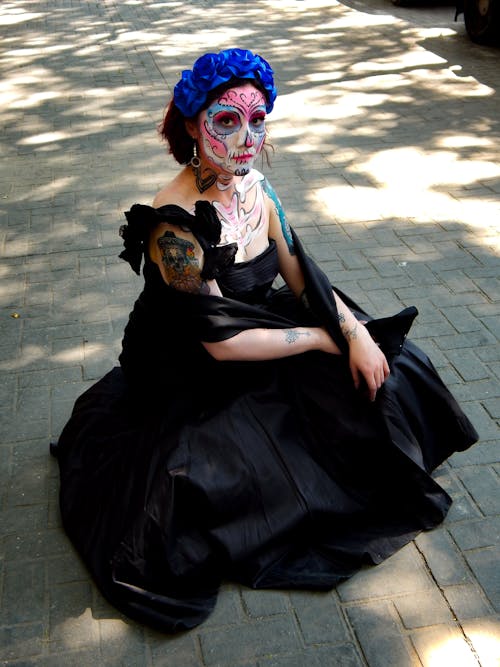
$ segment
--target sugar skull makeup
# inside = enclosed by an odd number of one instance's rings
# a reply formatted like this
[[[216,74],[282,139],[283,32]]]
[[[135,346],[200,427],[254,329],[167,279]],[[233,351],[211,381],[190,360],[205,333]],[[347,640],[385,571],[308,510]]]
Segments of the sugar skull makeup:
[[[251,169],[264,144],[265,132],[266,100],[263,94],[251,84],[245,84],[226,91],[205,110],[200,113],[200,150],[212,167],[218,170],[238,176],[246,175]]]

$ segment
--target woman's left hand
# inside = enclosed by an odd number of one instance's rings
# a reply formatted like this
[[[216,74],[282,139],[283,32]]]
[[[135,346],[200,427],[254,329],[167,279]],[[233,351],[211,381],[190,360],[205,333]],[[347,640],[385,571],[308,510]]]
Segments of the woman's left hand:
[[[383,384],[390,373],[388,362],[385,356],[379,347],[374,341],[368,331],[361,322],[357,322],[356,334],[349,339],[349,364],[355,387],[359,388],[361,384],[361,379],[365,380],[370,401],[374,401],[377,392]]]

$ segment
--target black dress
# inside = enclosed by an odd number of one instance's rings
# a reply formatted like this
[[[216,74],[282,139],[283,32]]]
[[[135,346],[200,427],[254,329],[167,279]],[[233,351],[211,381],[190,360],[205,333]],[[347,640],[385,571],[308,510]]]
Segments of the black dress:
[[[373,403],[353,385],[346,354],[332,356],[317,351],[266,362],[216,362],[199,341],[220,341],[251,327],[281,328],[322,323],[345,352],[329,282],[295,238],[296,252],[304,272],[309,305],[306,309],[286,288],[272,289],[278,271],[277,252],[273,241],[259,257],[236,265],[232,246],[217,247],[221,228],[210,205],[198,205],[194,217],[174,205],[155,209],[135,204],[127,214],[124,257],[138,273],[143,255],[145,284],[125,328],[120,364],[79,398],[56,448],[61,477],[60,504],[64,527],[104,596],[125,615],[170,633],[196,626],[211,614],[222,578],[256,588],[300,588],[326,591],[357,571],[363,564],[380,562],[423,531],[443,521],[452,499],[431,477],[430,472],[454,451],[465,449],[478,439],[476,432],[438,376],[427,356],[404,336],[416,312],[408,308],[400,317],[370,321],[369,326],[390,360],[391,374]],[[167,287],[146,251],[149,230],[162,220],[190,227],[205,250],[207,277],[216,277],[225,297],[186,293]],[[372,320],[345,295],[340,295],[360,319]]]

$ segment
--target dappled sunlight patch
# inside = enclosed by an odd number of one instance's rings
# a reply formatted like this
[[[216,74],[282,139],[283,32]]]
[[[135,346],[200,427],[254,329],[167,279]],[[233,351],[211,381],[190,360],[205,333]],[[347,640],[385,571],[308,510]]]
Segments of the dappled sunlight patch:
[[[366,30],[366,27],[391,25],[396,23],[400,20],[391,15],[373,14],[368,14],[360,12],[354,12],[350,11],[338,16],[333,19],[322,24],[322,29],[329,30],[343,30],[361,27]],[[327,5],[331,6],[331,2]]]
[[[438,638],[423,650],[421,656],[426,667],[443,667],[449,665],[455,667],[478,667],[479,663],[483,667],[497,667],[500,663],[500,637],[498,633],[494,635],[483,630],[479,630],[471,634],[467,633],[467,637],[463,636],[457,632],[443,640]]]
[[[277,100],[275,109],[273,113],[277,112],[273,120],[290,118],[290,109],[293,109],[293,122],[308,120],[314,121],[314,125],[309,125],[308,134],[321,134],[321,128],[318,130],[316,121],[320,120],[331,121],[356,116],[365,113],[366,108],[380,105],[389,99],[389,95],[384,93],[347,92],[339,90],[330,93],[329,98],[326,100],[324,91],[318,89],[310,90],[304,89],[288,94],[284,94]],[[333,129],[332,124],[322,126],[327,137],[332,135]]]
[[[463,637],[456,637],[458,638],[448,639],[442,642],[436,642],[436,644],[430,647],[425,651],[424,664],[428,667],[442,667],[449,665],[455,667],[478,667],[478,663],[473,653]]]
[[[492,618],[487,621],[483,621],[477,624],[477,629],[466,628],[466,633],[471,642],[479,658],[480,663],[482,667],[498,667],[500,664],[500,622]]]
[[[432,39],[444,37],[449,37],[457,35],[457,31],[450,28],[440,27],[423,27],[416,29],[412,30],[412,36],[418,36],[418,38],[423,40],[428,39]]]
[[[489,244],[489,230],[498,224],[499,214],[498,203],[485,201],[475,198],[459,201],[444,193],[434,192],[428,189],[408,186],[401,188],[394,184],[379,187],[339,185],[317,189],[312,196],[313,202],[333,218],[343,222],[353,221],[395,219],[412,219],[421,223],[454,221],[463,223],[477,230],[485,230],[484,244]],[[481,235],[477,234],[477,242],[481,243]]]
[[[5,26],[14,25],[18,23],[22,23],[43,17],[46,13],[38,12],[28,12],[21,9],[10,4],[6,4],[2,7],[0,7],[0,26]]]
[[[229,48],[234,44],[238,43],[252,32],[241,27],[218,29],[215,27],[212,29],[202,30],[198,30],[196,34],[196,40],[203,45],[203,51],[200,50],[199,55],[206,51],[212,51],[217,52],[225,47]],[[194,57],[191,55],[187,56],[184,48],[178,46],[179,42],[192,43],[194,36],[190,33],[177,32],[175,36],[175,41],[169,42],[168,36],[164,36],[154,45],[150,45],[151,50],[159,55],[170,59],[174,56],[181,56],[187,68]],[[179,67],[178,75],[175,76],[176,80],[184,67]]]
[[[99,621],[93,617],[92,610],[88,607],[79,615],[70,616],[62,610],[57,610],[58,621],[53,623],[53,629],[51,635],[51,641],[59,645],[64,648],[72,649],[91,646],[97,646],[99,642]]]
[[[84,356],[83,351],[83,340],[82,343],[71,347],[65,350],[62,350],[52,355],[52,361],[57,362],[68,364],[73,364],[82,362]]]
[[[446,184],[450,185],[469,184],[489,178],[500,177],[500,165],[492,162],[476,159],[472,161],[468,160],[463,160],[453,151],[427,151],[418,147],[410,146],[376,152],[364,162],[353,167],[353,171],[365,173],[369,175],[386,188],[396,187],[399,189],[403,188],[413,192],[428,189],[435,186]]]
[[[436,140],[436,145],[445,148],[459,148],[474,147],[472,148],[489,147],[496,148],[495,142],[488,138],[475,135],[460,134],[449,134],[441,137]]]
[[[498,203],[492,191],[488,197],[488,190],[482,185],[489,180],[500,179],[500,164],[486,159],[463,159],[451,147],[454,143],[460,146],[469,145],[468,138],[458,134],[455,143],[450,135],[435,143],[451,146],[449,150],[428,150],[414,146],[396,148],[375,152],[364,160],[359,158],[344,168],[343,175],[348,185],[333,185],[316,190],[313,199],[338,220],[389,219],[393,218],[416,219],[422,222],[434,222],[454,220],[465,224],[475,229],[484,231],[484,235],[478,234],[478,242],[491,243],[490,230],[497,229],[500,212]],[[359,182],[363,178],[367,183]],[[477,186],[477,193],[472,192]]]
[[[404,52],[397,52],[389,57],[372,59],[370,61],[355,63],[350,67],[352,71],[361,73],[378,72],[390,70],[402,70],[406,68],[412,68],[423,65],[440,64],[446,63],[445,59],[429,51],[422,49],[411,49]]]
[[[263,4],[265,4],[272,9],[278,11],[292,11],[296,13],[311,11],[315,9],[323,9],[321,8],[329,9],[333,6],[339,6],[340,4],[338,0],[307,0],[307,2],[297,2],[297,0],[268,0]]]
[[[136,634],[136,629],[119,618],[111,618],[109,619],[100,619],[99,624],[100,624],[101,642],[107,642],[125,639],[131,635]]]
[[[116,39],[110,41],[109,44],[114,45],[121,44],[127,42],[131,42],[135,45],[142,43],[148,45],[156,41],[160,41],[164,37],[162,34],[148,31],[118,31],[118,35]]]
[[[41,144],[60,141],[71,137],[68,133],[60,131],[55,131],[53,132],[47,132],[36,135],[30,136],[23,139],[19,142],[22,145],[26,145]]]

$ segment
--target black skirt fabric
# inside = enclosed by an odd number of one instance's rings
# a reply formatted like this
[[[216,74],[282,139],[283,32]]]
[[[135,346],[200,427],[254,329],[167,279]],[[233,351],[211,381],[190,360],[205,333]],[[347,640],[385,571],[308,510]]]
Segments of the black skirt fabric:
[[[268,294],[260,305],[255,305],[255,285],[251,285],[252,305],[234,299],[178,295],[162,286],[153,266],[146,267],[146,290],[135,306],[125,333],[121,363],[79,398],[56,448],[61,474],[60,505],[64,526],[104,596],[124,614],[167,633],[200,625],[213,609],[222,579],[231,580],[253,588],[296,588],[327,591],[368,563],[379,563],[416,536],[442,522],[452,499],[432,478],[431,472],[454,451],[466,449],[477,440],[477,433],[439,377],[427,356],[398,330],[398,319],[386,321],[380,335],[401,341],[390,353],[391,374],[373,403],[353,385],[347,356],[312,352],[270,362],[249,363],[214,362],[198,340],[221,339],[245,328],[259,326],[283,327],[317,318],[323,296],[314,264],[301,256],[315,313],[307,312],[286,289]],[[367,318],[349,302],[359,317]],[[258,261],[251,264],[258,276]]]

